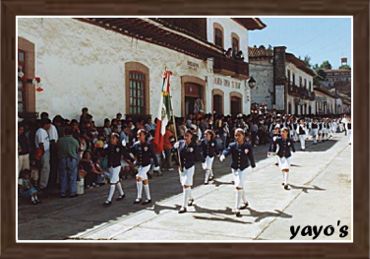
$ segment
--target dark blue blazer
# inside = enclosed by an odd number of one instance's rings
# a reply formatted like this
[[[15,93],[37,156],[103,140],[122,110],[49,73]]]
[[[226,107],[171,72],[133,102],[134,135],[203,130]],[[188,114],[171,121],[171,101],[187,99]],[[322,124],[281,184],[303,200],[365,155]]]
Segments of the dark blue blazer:
[[[131,160],[131,158],[129,154],[129,150],[125,147],[124,148],[121,144],[117,145],[114,145],[108,144],[108,148],[107,146],[104,150],[105,155],[107,155],[108,159],[108,167],[116,167],[121,165],[121,160],[122,154],[126,160],[127,159]]]
[[[253,169],[256,165],[255,164],[252,147],[249,143],[245,142],[241,145],[240,145],[235,142],[231,143],[223,152],[223,154],[226,158],[230,153],[232,157],[231,169],[232,168],[236,170],[238,169],[243,170],[251,165]]]
[[[196,143],[192,142],[188,145],[187,146],[184,140],[180,140],[179,143],[179,149],[178,147],[180,158],[180,167],[182,171],[184,169],[182,168],[188,169],[193,166],[194,166],[198,152]]]
[[[204,162],[206,157],[208,156],[212,158],[218,154],[217,148],[217,144],[216,140],[213,140],[209,142],[206,140],[204,138],[201,142],[200,146],[202,151],[202,162]]]
[[[277,155],[280,157],[285,157],[287,158],[291,156],[291,149],[295,152],[294,142],[289,138],[285,140],[281,139],[283,138],[278,138],[275,143],[279,146],[279,151],[278,149]]]
[[[154,152],[152,144],[147,142],[143,143],[143,144],[138,141],[133,144],[131,151],[133,153],[137,160],[137,164],[140,166],[144,167],[150,164],[151,164],[151,159],[153,159],[154,165],[157,166],[159,165],[157,158]]]

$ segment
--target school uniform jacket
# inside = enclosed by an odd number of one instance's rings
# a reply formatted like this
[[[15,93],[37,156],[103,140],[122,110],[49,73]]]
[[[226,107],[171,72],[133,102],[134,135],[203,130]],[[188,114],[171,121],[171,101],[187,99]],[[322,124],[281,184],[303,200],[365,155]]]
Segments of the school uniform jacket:
[[[297,129],[298,136],[299,135],[305,135],[306,134],[305,130],[305,126],[303,126],[300,124],[298,124]]]
[[[280,134],[274,134],[270,141],[269,152],[276,152],[276,147],[277,149],[276,142],[279,137],[280,139]]]
[[[129,156],[129,151],[125,146],[124,148],[121,144],[117,145],[113,145],[109,144],[108,145],[104,150],[104,151],[108,158],[108,167],[116,167],[121,165],[121,157],[123,156],[127,159],[131,159],[130,154]]]
[[[217,151],[217,144],[216,140],[206,141],[208,140],[203,139],[200,145],[202,153],[202,162],[205,162],[206,157],[208,156],[212,158],[212,157],[216,156],[218,152]]]
[[[287,158],[291,156],[291,148],[295,153],[294,142],[289,138],[288,138],[284,140],[281,138],[277,138],[275,142],[275,144],[277,147],[277,155],[280,157],[285,157]]]
[[[178,149],[180,157],[180,166],[181,170],[186,169],[188,169],[195,165],[196,157],[198,153],[197,151],[197,147],[196,142],[195,144],[193,140],[188,146],[184,140],[180,140]]]
[[[136,141],[133,145],[131,149],[132,154],[135,156],[137,163],[138,166],[142,166],[143,167],[147,166],[151,164],[151,159],[153,159],[154,165],[157,167],[159,164],[156,156],[154,152],[152,144],[147,142],[141,143],[139,142],[141,141]]]
[[[251,165],[253,169],[256,166],[253,154],[252,146],[249,143],[245,142],[241,145],[235,142],[233,142],[222,152],[225,157],[231,154],[232,158],[231,168],[236,170],[238,169],[243,170]]]

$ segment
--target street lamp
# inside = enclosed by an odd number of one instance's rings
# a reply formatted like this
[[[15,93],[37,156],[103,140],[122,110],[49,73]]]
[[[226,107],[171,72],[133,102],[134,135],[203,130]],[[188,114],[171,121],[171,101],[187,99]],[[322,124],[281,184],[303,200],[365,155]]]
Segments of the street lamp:
[[[256,82],[254,78],[251,76],[248,82],[249,87],[252,89],[256,86]]]

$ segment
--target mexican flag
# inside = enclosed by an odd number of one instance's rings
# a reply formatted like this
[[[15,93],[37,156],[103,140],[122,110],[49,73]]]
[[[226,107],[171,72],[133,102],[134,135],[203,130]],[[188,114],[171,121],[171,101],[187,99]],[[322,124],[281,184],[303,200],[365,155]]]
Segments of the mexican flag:
[[[161,93],[158,113],[156,118],[157,118],[155,133],[153,142],[156,150],[158,152],[163,152],[164,148],[163,146],[164,142],[164,135],[166,131],[166,127],[170,119],[171,104],[170,101],[170,77],[172,73],[171,71],[164,70],[166,71],[163,74],[162,92]]]

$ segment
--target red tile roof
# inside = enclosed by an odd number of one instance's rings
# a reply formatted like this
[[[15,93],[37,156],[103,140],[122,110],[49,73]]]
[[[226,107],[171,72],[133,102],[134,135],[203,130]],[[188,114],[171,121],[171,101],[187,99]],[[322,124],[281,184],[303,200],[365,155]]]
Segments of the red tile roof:
[[[267,26],[258,18],[231,18],[234,20],[246,28],[246,29],[251,30],[256,30],[256,29],[260,30],[265,28]]]

